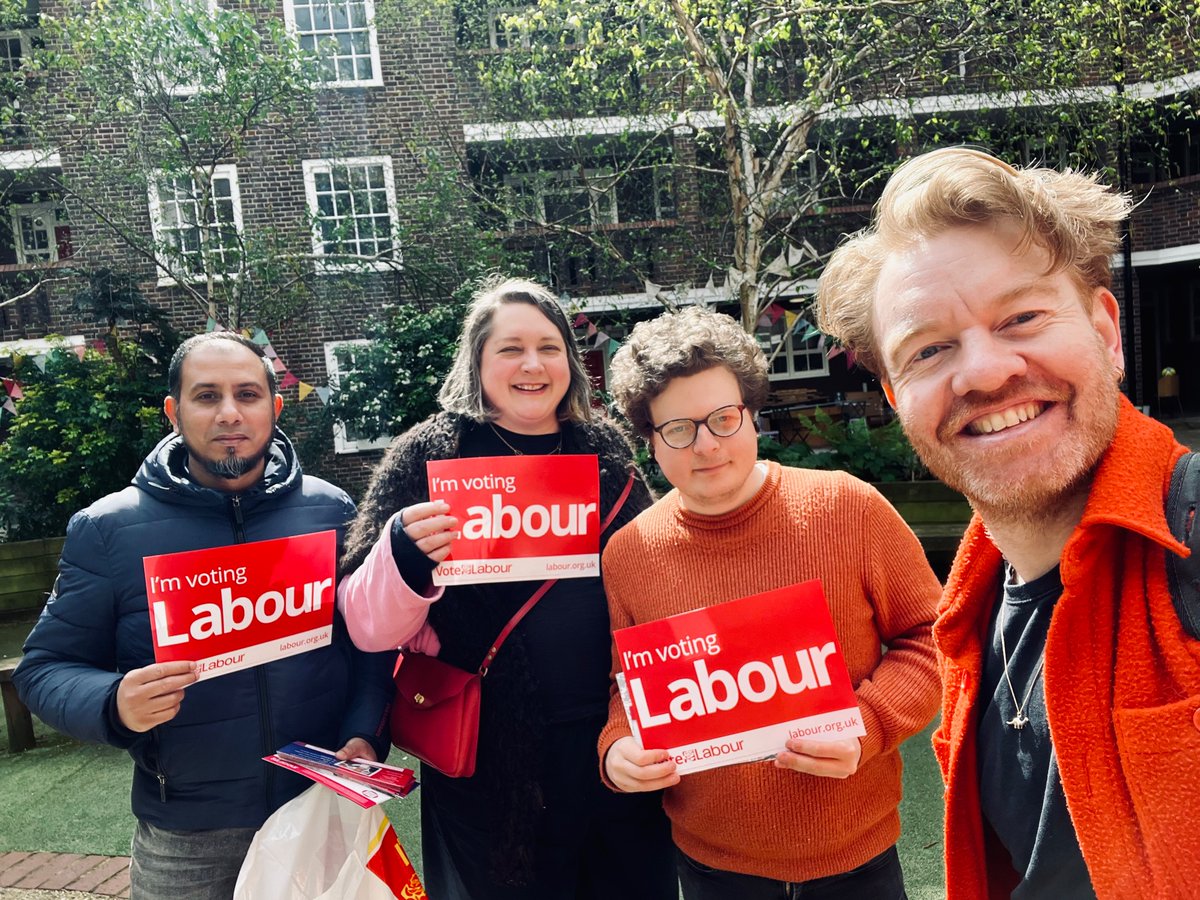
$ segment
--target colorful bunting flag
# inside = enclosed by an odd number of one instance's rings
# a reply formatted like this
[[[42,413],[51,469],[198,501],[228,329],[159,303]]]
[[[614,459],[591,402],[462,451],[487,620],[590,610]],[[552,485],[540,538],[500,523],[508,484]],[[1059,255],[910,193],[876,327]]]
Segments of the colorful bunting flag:
[[[44,373],[46,369],[47,358],[46,354],[40,354],[33,357],[33,361],[40,371]]]
[[[283,363],[278,357],[274,357],[272,360],[274,371],[278,374],[282,374],[288,371]]]
[[[82,345],[78,345],[73,347],[73,349],[80,361],[83,361],[86,352],[86,348]]]
[[[5,410],[15,415],[17,411],[15,404],[11,398],[8,398],[4,403],[2,407]]]
[[[270,343],[266,343],[262,348],[264,355],[268,358],[273,359],[277,359],[277,354],[273,347]]]
[[[314,390],[313,386],[301,381],[300,380],[298,390],[298,398],[300,402],[304,401],[309,394]]]
[[[206,332],[212,332],[217,330],[217,323],[215,319],[209,316],[206,323]]]
[[[327,386],[319,386],[314,388],[314,390],[321,402],[326,405],[328,404],[331,393],[331,389]]]
[[[268,337],[263,329],[259,328],[254,334],[251,340],[256,344],[263,346],[268,345],[270,342]]]
[[[279,384],[280,389],[285,389],[300,383],[298,378],[288,370]]]

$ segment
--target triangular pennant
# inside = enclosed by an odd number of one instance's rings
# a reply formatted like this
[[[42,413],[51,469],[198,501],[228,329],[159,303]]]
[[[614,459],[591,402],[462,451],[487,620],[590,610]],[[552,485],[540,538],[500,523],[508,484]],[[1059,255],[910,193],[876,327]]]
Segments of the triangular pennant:
[[[280,389],[285,389],[297,384],[299,384],[299,379],[290,371],[285,374],[279,385]]]
[[[800,318],[799,314],[786,310],[784,310],[784,316],[787,330],[790,332],[796,327],[797,322]]]
[[[789,244],[786,250],[786,261],[789,267],[795,267],[804,259],[804,252],[803,248],[794,246]]]
[[[618,340],[610,338],[603,346],[602,349],[606,362],[610,360],[615,353],[619,350],[622,345]]]
[[[593,345],[593,349],[601,349],[610,339],[609,335],[601,331],[598,331],[596,337],[595,343]]]
[[[256,331],[251,339],[253,342],[261,346],[268,345],[270,342],[264,330],[260,328]]]
[[[657,298],[663,287],[648,280],[644,280],[644,289],[648,299],[653,301]]]
[[[706,291],[713,291],[715,288],[714,277],[711,271],[710,271],[705,287]]]
[[[728,268],[727,273],[726,284],[731,292],[735,292],[739,289],[741,285],[746,279],[744,275],[740,270],[733,268]]]
[[[80,361],[83,361],[86,353],[86,348],[81,345],[77,345],[72,348]]]
[[[831,360],[844,353],[843,348],[835,345],[830,348],[826,355],[827,359]]]
[[[765,312],[772,324],[776,323],[780,317],[784,315],[785,311],[778,303],[773,303],[768,306]]]
[[[47,359],[47,354],[40,354],[33,357],[33,361],[40,371],[44,373],[46,369]]]
[[[314,391],[322,403],[327,405],[331,394],[331,389],[327,386],[319,386],[314,388]]]
[[[248,328],[243,328],[240,332],[241,336],[246,337],[244,338],[251,339],[251,333]]]
[[[298,390],[298,398],[300,402],[304,401],[309,394],[314,390],[313,386],[301,381],[300,380]]]
[[[802,340],[806,342],[818,336],[820,333],[817,328],[806,322],[807,327],[803,333]]]
[[[262,346],[263,354],[268,358],[273,359],[277,358],[277,354],[273,347],[269,342]]]
[[[9,398],[3,404],[2,408],[15,415],[17,411],[15,404],[11,398]]]
[[[770,274],[782,277],[790,274],[791,268],[784,253],[782,251],[767,267],[765,271]]]
[[[598,330],[594,324],[589,321],[587,324],[587,337],[590,338],[594,337],[598,332]]]
[[[576,317],[573,323],[573,328],[581,328],[586,324],[590,324],[586,315],[580,312]]]
[[[6,385],[9,397],[14,400],[20,400],[24,398],[22,387],[19,382],[13,380],[10,385]]]
[[[283,363],[278,357],[274,357],[272,360],[274,371],[278,374],[282,374],[288,371]]]
[[[217,330],[217,321],[212,317],[208,317],[206,324],[205,332],[212,332]]]
[[[756,323],[756,330],[761,331],[765,331],[769,330],[772,324],[771,318],[765,313],[762,313],[759,317]]]
[[[104,354],[107,349],[107,343],[102,339],[98,339],[91,342],[91,346],[97,353]]]
[[[848,349],[845,351],[847,359],[847,367],[854,367],[856,364],[856,353],[852,350]]]

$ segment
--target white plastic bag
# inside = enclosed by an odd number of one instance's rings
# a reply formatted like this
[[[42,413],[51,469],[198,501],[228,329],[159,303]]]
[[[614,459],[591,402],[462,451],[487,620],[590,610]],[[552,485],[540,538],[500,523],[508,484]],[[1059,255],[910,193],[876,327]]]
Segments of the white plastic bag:
[[[425,898],[425,892],[395,837],[385,813],[377,806],[365,810],[321,785],[314,785],[271,815],[255,836],[239,873],[234,892],[234,900],[385,900]],[[377,857],[368,870],[368,863],[374,853]]]

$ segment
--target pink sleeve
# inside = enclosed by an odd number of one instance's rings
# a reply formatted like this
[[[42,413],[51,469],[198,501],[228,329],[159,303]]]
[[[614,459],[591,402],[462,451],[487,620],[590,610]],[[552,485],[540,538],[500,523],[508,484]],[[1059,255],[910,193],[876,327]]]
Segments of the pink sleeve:
[[[431,596],[425,596],[414,591],[402,578],[395,563],[391,548],[391,528],[395,513],[386,523],[378,539],[359,568],[341,580],[337,592],[338,607],[346,621],[351,639],[359,649],[370,652],[390,650],[409,643],[410,648],[435,655],[441,647],[436,634],[426,621],[429,605],[442,597],[443,588],[431,588]]]

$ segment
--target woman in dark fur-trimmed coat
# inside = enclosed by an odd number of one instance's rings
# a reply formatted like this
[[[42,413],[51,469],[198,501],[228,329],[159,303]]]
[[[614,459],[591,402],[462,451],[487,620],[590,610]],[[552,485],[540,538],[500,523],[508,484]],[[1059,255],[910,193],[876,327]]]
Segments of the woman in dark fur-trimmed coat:
[[[428,893],[439,900],[564,900],[613,897],[632,892],[651,900],[677,898],[672,845],[659,794],[613,794],[600,783],[594,743],[607,717],[612,641],[602,581],[597,577],[560,580],[518,625],[483,678],[477,770],[473,777],[454,779],[423,764],[421,797],[424,874]],[[599,465],[601,518],[609,514],[634,471],[633,489],[601,542],[650,504],[650,494],[634,468],[629,442],[617,427],[591,409],[589,383],[567,319],[553,295],[533,282],[509,280],[487,286],[472,302],[453,367],[438,397],[444,410],[397,438],[380,464],[347,537],[338,599],[356,644],[365,649],[402,646],[432,653],[464,670],[475,671],[496,635],[541,582],[519,582],[431,587],[431,570],[445,557],[460,525],[442,500],[429,500],[425,464],[429,460],[508,455],[597,454]]]

